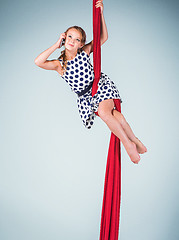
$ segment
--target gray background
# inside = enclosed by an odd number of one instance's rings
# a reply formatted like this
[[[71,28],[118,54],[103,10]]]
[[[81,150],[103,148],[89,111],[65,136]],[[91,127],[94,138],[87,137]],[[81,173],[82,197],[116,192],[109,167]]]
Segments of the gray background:
[[[101,213],[105,172],[109,142],[111,134],[107,126],[98,116],[91,130],[85,129],[78,113],[75,94],[57,72],[44,70],[35,65],[34,60],[39,54],[54,44],[60,36],[69,26],[78,25],[84,28],[87,34],[87,42],[92,40],[92,1],[49,1],[45,0],[31,1],[8,1],[1,1],[0,19],[1,31],[0,49],[1,55],[0,109],[0,240],[55,240],[59,239],[70,240],[90,240],[99,239]],[[102,70],[116,83],[123,101],[122,106],[122,112],[136,135],[148,147],[148,152],[141,156],[141,160],[138,165],[133,164],[122,145],[122,186],[120,220],[120,240],[179,240],[178,223],[179,212],[178,203],[179,194],[178,187],[178,144],[179,140],[178,129],[179,116],[178,99],[179,86],[178,81],[178,65],[179,55],[178,46],[178,35],[179,1],[153,0],[148,1],[134,0],[120,1],[104,0],[104,14],[110,39],[102,46]],[[55,59],[60,55],[61,49],[57,49],[48,59]]]

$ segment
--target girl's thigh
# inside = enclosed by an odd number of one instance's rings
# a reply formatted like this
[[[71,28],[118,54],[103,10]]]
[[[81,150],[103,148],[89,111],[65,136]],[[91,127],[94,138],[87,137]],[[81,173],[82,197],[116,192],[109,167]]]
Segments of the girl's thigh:
[[[101,115],[109,113],[111,114],[113,109],[114,109],[114,105],[115,107],[113,99],[108,99],[101,101],[99,104],[98,110],[98,114]]]

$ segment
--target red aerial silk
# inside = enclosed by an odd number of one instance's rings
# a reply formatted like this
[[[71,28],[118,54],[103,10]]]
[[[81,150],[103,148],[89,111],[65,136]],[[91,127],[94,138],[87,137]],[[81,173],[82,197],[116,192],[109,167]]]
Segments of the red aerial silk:
[[[100,234],[100,240],[118,240],[119,228],[119,222],[121,194],[121,148],[120,139],[111,132],[111,136],[109,145],[107,162],[106,169],[103,200],[101,219]],[[101,20],[101,9],[95,7],[97,0],[93,0],[93,60],[94,74],[95,78],[92,87],[92,96],[96,94],[101,73],[101,46],[100,42]],[[115,108],[121,113],[121,105],[119,99],[114,99]],[[97,111],[95,114],[99,116]]]

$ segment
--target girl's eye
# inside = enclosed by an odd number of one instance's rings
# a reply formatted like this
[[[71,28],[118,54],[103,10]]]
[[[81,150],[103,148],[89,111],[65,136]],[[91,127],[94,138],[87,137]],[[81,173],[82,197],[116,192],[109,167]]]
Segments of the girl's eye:
[[[70,35],[67,36],[70,38],[72,38],[72,36]],[[79,42],[80,42],[80,39],[75,39]]]

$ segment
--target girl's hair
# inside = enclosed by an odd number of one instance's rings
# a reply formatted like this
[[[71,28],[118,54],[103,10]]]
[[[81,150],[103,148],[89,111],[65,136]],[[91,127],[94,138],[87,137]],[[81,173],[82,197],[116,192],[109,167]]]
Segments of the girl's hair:
[[[73,28],[77,30],[81,33],[82,37],[81,41],[84,45],[86,41],[86,34],[85,32],[81,27],[77,26],[72,26],[68,28],[65,32],[66,36],[67,34],[67,33],[69,30]],[[67,65],[67,61],[65,53],[65,50],[61,51],[61,55],[57,58],[59,59],[62,58],[62,67],[64,73],[66,70]],[[78,49],[78,52],[81,52],[81,49]]]

